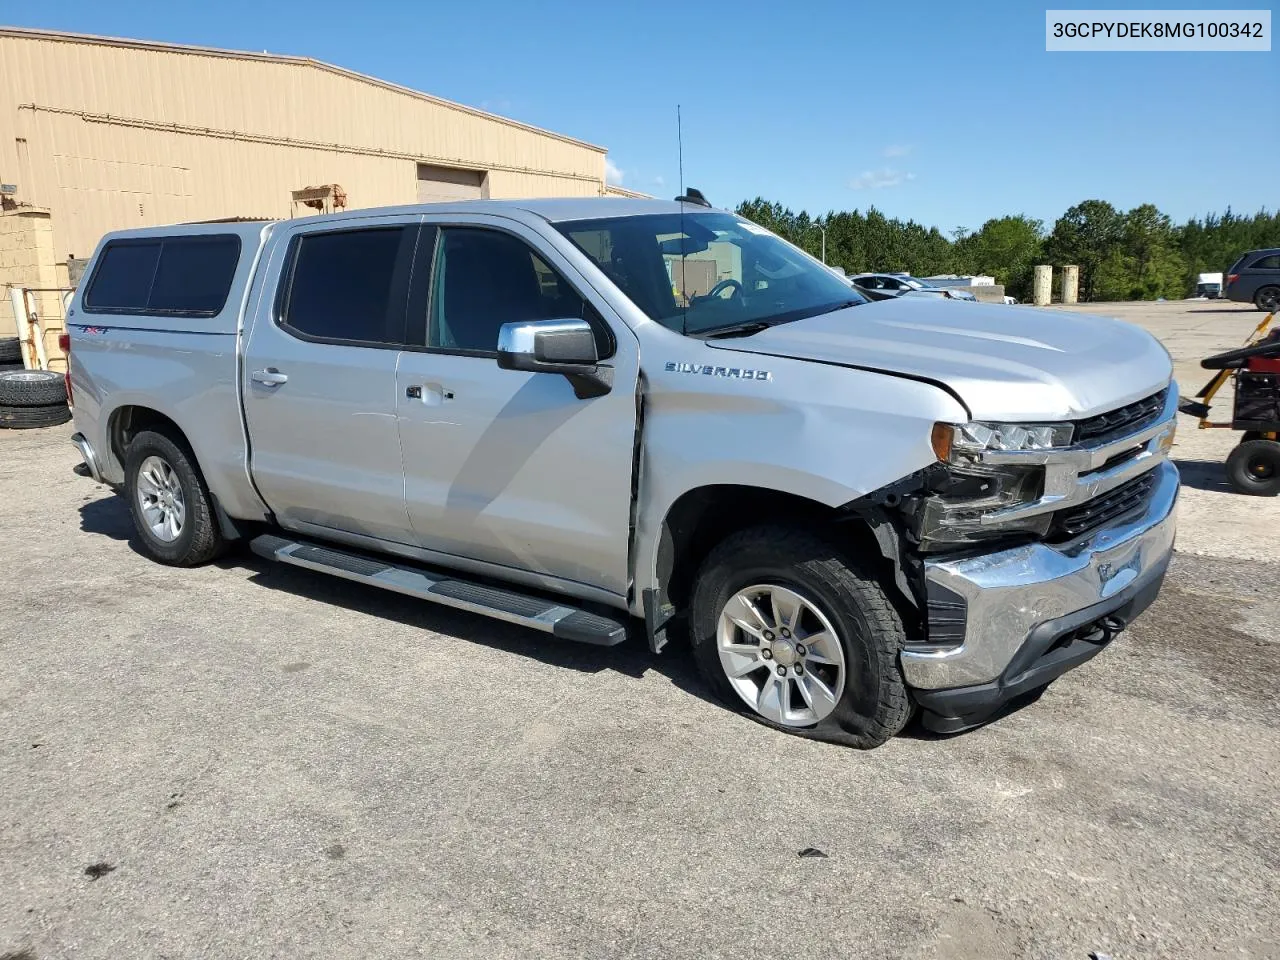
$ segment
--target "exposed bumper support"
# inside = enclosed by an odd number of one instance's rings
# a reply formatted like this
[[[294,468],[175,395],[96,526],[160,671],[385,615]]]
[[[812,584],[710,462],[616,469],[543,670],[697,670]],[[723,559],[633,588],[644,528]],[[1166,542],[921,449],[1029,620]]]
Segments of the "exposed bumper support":
[[[905,678],[923,704],[928,692],[989,684],[1005,687],[1018,678],[1010,674],[1011,667],[1025,671],[1039,668],[1021,653],[1038,644],[1046,655],[1058,640],[1108,616],[1132,618],[1137,612],[1127,608],[1136,597],[1151,602],[1172,553],[1179,479],[1176,467],[1165,461],[1154,468],[1156,483],[1144,513],[1099,530],[1087,541],[1062,550],[1041,542],[994,553],[952,560],[927,560],[924,571],[930,598],[939,597],[947,607],[936,619],[957,620],[957,610],[963,606],[963,626],[951,624],[958,643],[924,646],[904,651],[901,659]],[[1087,657],[1074,660],[1043,680],[1044,684]]]

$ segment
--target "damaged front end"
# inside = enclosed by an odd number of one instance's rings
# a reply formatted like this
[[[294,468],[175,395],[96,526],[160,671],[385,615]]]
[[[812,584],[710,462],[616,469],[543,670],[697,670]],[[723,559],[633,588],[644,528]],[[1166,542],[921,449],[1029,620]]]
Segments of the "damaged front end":
[[[900,583],[920,611],[919,626],[901,656],[903,672],[932,729],[951,732],[984,722],[1009,701],[1034,691],[1096,654],[1156,597],[1172,551],[1178,474],[1168,459],[1178,400],[1173,387],[1140,402],[1093,420],[1052,424],[938,424],[932,432],[937,464],[851,505],[891,529],[902,575]],[[888,532],[876,533],[887,556]]]

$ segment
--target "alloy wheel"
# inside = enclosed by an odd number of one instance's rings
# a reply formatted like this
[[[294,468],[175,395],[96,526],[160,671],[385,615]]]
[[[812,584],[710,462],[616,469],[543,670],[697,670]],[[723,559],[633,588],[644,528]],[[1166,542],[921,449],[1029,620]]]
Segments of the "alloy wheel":
[[[811,726],[833,713],[844,689],[846,668],[844,651],[830,620],[817,604],[793,590],[779,585],[757,584],[741,589],[726,602],[717,624],[717,646],[721,665],[731,686],[750,708],[770,721],[786,726]]]
[[[185,499],[179,477],[171,465],[161,457],[152,455],[145,458],[139,468],[136,483],[136,497],[143,520],[153,536],[164,543],[171,543],[177,540],[183,531],[186,517]]]

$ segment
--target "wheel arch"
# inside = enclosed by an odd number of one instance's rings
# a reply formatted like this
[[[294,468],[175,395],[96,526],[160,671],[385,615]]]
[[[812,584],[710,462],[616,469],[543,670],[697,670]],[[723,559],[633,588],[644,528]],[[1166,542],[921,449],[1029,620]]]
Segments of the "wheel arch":
[[[136,435],[147,430],[163,432],[176,442],[181,442],[191,454],[194,466],[204,475],[197,456],[185,432],[173,418],[154,408],[138,404],[123,404],[112,411],[108,419],[106,433],[109,454],[123,471],[126,461],[129,444]]]
[[[242,524],[227,514],[193,443],[178,422],[164,412],[142,404],[122,404],[111,412],[107,422],[106,437],[109,454],[119,466],[120,472],[124,474],[128,447],[133,438],[144,431],[161,432],[183,447],[190,458],[193,467],[208,487],[214,513],[222,536],[229,541],[239,539],[244,535]]]
[[[903,614],[904,624],[919,622],[918,604],[904,566],[900,526],[888,512],[878,508],[858,509],[831,506],[803,496],[771,488],[732,484],[712,484],[687,490],[670,505],[657,532],[652,610],[645,610],[651,633],[663,623],[686,613],[699,567],[715,546],[737,531],[764,524],[789,524],[818,530],[838,541],[851,558],[881,575]]]

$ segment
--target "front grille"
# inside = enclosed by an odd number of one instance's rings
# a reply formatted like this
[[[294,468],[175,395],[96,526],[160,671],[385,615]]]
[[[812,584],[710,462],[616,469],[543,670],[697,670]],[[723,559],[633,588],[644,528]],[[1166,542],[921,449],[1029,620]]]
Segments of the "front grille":
[[[1163,410],[1168,392],[1167,388],[1144,399],[1097,416],[1075,422],[1074,442],[1078,443],[1106,437],[1123,432],[1133,432],[1153,422]]]
[[[1054,515],[1048,536],[1049,542],[1063,542],[1075,539],[1142,508],[1148,502],[1155,485],[1154,471],[1149,471],[1095,498],[1080,506],[1059,511]]]

